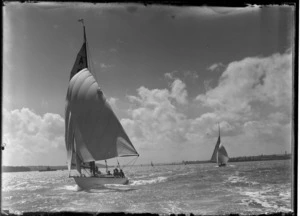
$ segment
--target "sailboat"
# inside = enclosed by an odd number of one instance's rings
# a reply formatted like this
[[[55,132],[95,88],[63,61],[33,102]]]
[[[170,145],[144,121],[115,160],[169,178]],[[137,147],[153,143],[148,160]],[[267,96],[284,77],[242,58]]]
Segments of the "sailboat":
[[[39,172],[53,171],[56,171],[56,169],[52,169],[48,166],[47,168],[43,170],[39,170]]]
[[[83,25],[84,41],[78,54],[70,74],[70,78],[66,97],[65,118],[65,140],[67,152],[67,161],[69,173],[69,177],[72,177],[81,189],[93,188],[107,184],[128,184],[128,178],[111,175],[109,171],[107,174],[97,174],[97,166],[94,161],[105,161],[112,158],[132,156],[138,157],[139,155],[126,133],[120,122],[111,108],[97,82],[95,77],[91,72],[89,65],[89,56],[87,52],[87,42],[84,22],[82,18],[80,21]],[[76,168],[79,175],[71,176],[71,169]],[[85,169],[89,167],[89,172]],[[86,175],[81,171],[86,171]]]
[[[151,166],[154,167],[154,166],[151,160]]]
[[[229,159],[228,154],[224,146],[224,145],[221,144],[220,127],[219,125],[219,136],[213,153],[211,159],[212,162],[216,162],[219,167],[226,166]]]

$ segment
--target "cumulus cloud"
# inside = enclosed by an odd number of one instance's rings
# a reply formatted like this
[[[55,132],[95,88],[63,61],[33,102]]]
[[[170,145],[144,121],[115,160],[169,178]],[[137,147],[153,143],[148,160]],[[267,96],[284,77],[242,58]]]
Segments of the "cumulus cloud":
[[[291,106],[292,86],[292,57],[291,53],[285,53],[283,54],[277,54],[267,57],[249,57],[242,60],[230,63],[220,78],[219,83],[217,87],[197,96],[196,99],[204,105],[220,111],[227,112],[228,114],[248,116],[252,114],[251,103],[256,102],[263,104],[267,104],[277,108],[282,107],[289,111]]]
[[[215,63],[213,64],[206,69],[213,71],[218,70],[219,70],[225,66],[224,64],[220,63]]]
[[[291,61],[292,57],[290,53],[277,54],[267,57],[251,57],[238,61],[230,63],[221,76],[218,85],[213,88],[209,86],[209,81],[205,82],[206,92],[197,96],[196,100],[188,101],[187,97],[186,84],[180,79],[175,76],[175,72],[164,74],[169,81],[169,87],[165,89],[148,89],[144,87],[137,88],[137,95],[128,96],[129,102],[135,104],[128,112],[130,118],[122,119],[122,123],[134,143],[138,143],[138,147],[149,151],[154,148],[169,152],[171,148],[173,153],[177,150],[178,156],[183,152],[187,152],[197,159],[209,159],[217,139],[219,122],[222,138],[222,142],[226,147],[230,156],[251,155],[285,152],[291,145],[291,115],[289,111],[292,104],[291,100],[292,82],[291,78],[292,70]],[[180,105],[191,106],[198,102],[211,110],[200,113],[194,118],[188,118],[188,114],[185,109],[180,109]]]
[[[164,74],[165,78],[169,79],[167,80],[171,80],[175,79],[175,73],[177,73],[177,71],[171,71],[173,72],[169,72]]]
[[[118,100],[118,98],[111,97],[107,99],[108,102],[114,109],[117,108],[116,104]]]
[[[187,102],[187,96],[186,85],[181,80],[177,79],[172,83],[171,87],[172,87],[171,91],[171,95],[170,96],[176,99],[176,101],[180,104],[186,104]]]
[[[199,76],[197,72],[196,71],[192,71],[188,70],[183,72],[185,78],[190,78],[194,80],[199,78]]]
[[[186,81],[186,80],[190,80],[194,81],[199,78],[199,76],[197,72],[197,71],[192,70],[188,70],[180,71],[174,70],[174,71],[166,73],[164,75],[167,80],[172,81],[177,78],[182,79]]]
[[[138,94],[137,96],[128,96],[129,101],[136,104],[136,108],[129,110],[130,119],[123,119],[122,122],[132,137],[139,139],[139,143],[144,143],[144,148],[152,142],[157,142],[158,139],[160,143],[180,143],[185,140],[185,132],[183,129],[185,122],[185,116],[177,110],[176,105],[187,103],[187,92],[185,88],[185,84],[179,79],[175,79],[169,89],[154,89],[150,90],[144,87],[141,87],[137,90]]]
[[[3,136],[7,146],[4,156],[4,164],[23,165],[27,162],[27,165],[40,164],[51,164],[55,161],[61,165],[65,163],[65,152],[63,151],[65,147],[64,142],[64,120],[59,114],[47,113],[42,116],[36,114],[31,110],[27,108],[23,108],[10,111],[3,109]],[[58,157],[62,155],[62,159]]]

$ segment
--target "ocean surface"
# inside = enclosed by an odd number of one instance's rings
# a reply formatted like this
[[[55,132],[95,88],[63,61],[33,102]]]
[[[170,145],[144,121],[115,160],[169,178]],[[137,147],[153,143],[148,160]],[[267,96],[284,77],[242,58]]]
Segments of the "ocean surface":
[[[276,161],[265,161],[230,163],[229,166],[220,168],[213,164],[173,165],[146,167],[130,167],[123,169],[130,180],[129,185],[107,185],[102,189],[82,190],[77,186],[72,178],[68,178],[68,171],[31,172],[3,173],[2,209],[18,214],[23,212],[42,211],[52,212],[65,211],[94,212],[107,212],[154,213],[165,214],[176,213],[214,215],[234,213],[245,214],[256,214],[280,212],[291,212],[292,206],[292,175],[291,160],[280,160]]]

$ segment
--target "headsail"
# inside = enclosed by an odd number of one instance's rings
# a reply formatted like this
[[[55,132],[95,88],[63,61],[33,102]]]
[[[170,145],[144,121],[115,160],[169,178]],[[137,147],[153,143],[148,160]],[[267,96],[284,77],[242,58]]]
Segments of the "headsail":
[[[223,145],[219,148],[218,153],[218,163],[222,164],[226,164],[228,162],[229,158],[226,150],[224,146]]]
[[[84,32],[84,42],[77,56],[75,63],[71,72],[68,90],[66,99],[65,120],[65,139],[68,157],[68,168],[70,171],[72,164],[76,163],[77,171],[81,171],[80,165],[84,162],[103,160],[120,156],[138,156],[137,152],[127,135],[121,124],[108,103],[96,80],[87,68],[86,40],[85,31]]]

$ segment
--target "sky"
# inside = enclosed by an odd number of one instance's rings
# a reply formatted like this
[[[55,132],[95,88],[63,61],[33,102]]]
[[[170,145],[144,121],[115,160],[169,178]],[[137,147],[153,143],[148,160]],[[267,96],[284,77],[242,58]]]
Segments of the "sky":
[[[65,165],[67,160],[64,137],[64,121],[65,99],[71,70],[83,41],[83,28],[77,19],[84,19],[88,44],[88,54],[92,63],[89,69],[94,73],[98,83],[140,156],[135,164],[164,163],[197,160],[209,160],[211,156],[218,137],[218,122],[221,130],[221,142],[225,147],[230,157],[246,156],[266,154],[292,153],[293,95],[294,7],[290,6],[246,7],[242,8],[214,7],[195,7],[130,4],[30,3],[6,3],[3,12],[3,74],[2,141],[6,146],[3,156],[3,165],[19,166],[34,165]]]

